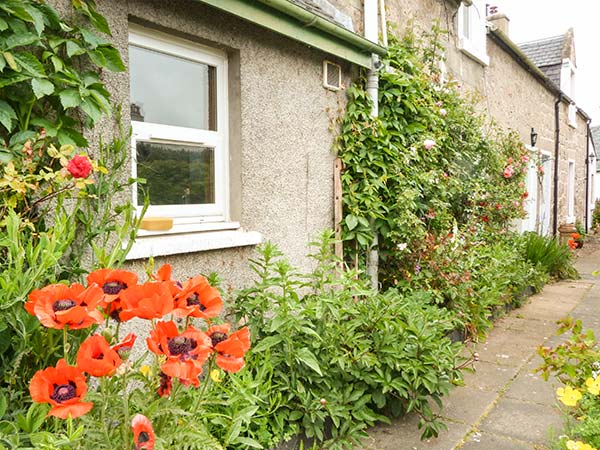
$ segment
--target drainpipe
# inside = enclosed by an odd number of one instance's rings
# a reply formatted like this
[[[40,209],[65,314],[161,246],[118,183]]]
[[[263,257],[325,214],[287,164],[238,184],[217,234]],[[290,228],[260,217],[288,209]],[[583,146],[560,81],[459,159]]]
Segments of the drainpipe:
[[[562,94],[559,94],[555,103],[555,145],[554,178],[553,194],[554,198],[553,211],[553,236],[556,236],[558,231],[558,198],[559,164],[560,132],[560,124],[559,107],[562,101]]]
[[[590,124],[592,119],[588,119],[587,122],[586,147],[585,166],[586,187],[585,202],[585,230],[587,234],[589,226],[589,212],[590,208],[589,201],[589,183],[590,179],[589,172],[589,144],[591,135]]]
[[[377,6],[378,0],[364,0],[364,30],[365,38],[374,43],[378,43],[378,10]],[[374,290],[378,290],[379,286],[378,277],[378,236],[375,225],[375,220],[371,218],[370,225],[371,229],[375,231],[374,235],[374,239],[367,254],[367,274],[371,281],[371,286]],[[376,69],[379,65],[379,59],[377,54],[372,53],[372,64],[367,73],[367,93],[371,99],[372,104],[371,117],[378,117],[378,73]]]

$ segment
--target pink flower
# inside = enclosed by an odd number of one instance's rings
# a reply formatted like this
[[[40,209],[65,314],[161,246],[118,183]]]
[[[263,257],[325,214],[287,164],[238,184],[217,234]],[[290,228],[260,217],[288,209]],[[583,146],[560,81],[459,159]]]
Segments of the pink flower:
[[[527,155],[523,155],[521,158],[521,161],[525,163],[529,161],[529,157]]]
[[[538,172],[543,175],[544,174],[544,170],[542,166],[540,164],[538,167]]]
[[[514,161],[512,157],[509,157],[507,160],[507,164],[509,164],[509,165],[513,163]]]
[[[443,102],[440,100],[441,101],[437,101],[435,105],[438,107],[442,107],[443,106]]]
[[[500,210],[502,209],[502,205],[500,204],[496,204],[495,206],[496,210]]]
[[[504,170],[503,175],[505,178],[508,178],[512,177],[514,173],[514,169],[512,165],[508,165]]]
[[[430,150],[431,149],[435,146],[435,141],[430,139],[426,139],[423,143],[423,145],[426,150]]]
[[[447,115],[447,111],[444,109],[442,107],[439,111],[439,112],[441,116],[445,116]]]
[[[67,167],[68,172],[75,178],[87,178],[92,170],[92,166],[90,161],[87,156],[80,155],[76,155],[68,162]]]

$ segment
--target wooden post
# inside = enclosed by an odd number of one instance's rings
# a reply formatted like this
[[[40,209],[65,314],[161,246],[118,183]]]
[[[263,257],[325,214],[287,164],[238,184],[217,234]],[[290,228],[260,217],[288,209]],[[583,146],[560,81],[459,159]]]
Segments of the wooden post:
[[[342,187],[341,177],[342,169],[342,163],[340,158],[336,158],[334,164],[334,222],[335,244],[335,256],[343,261],[343,247],[341,226],[341,222],[343,219]]]

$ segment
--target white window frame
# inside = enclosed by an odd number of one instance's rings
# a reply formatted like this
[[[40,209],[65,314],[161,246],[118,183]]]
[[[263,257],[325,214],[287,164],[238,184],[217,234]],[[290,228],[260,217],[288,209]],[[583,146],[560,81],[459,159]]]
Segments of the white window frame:
[[[489,56],[487,55],[486,24],[486,7],[485,0],[473,0],[470,6],[461,3],[457,16],[458,20],[458,48],[470,57],[485,66],[489,65]],[[465,33],[465,28],[468,28],[468,33]]]
[[[217,131],[183,127],[145,122],[131,121],[132,131],[131,143],[132,153],[132,177],[137,178],[136,146],[138,141],[187,145],[201,145],[214,149],[214,158],[215,202],[210,204],[174,205],[150,205],[146,214],[147,217],[156,216],[173,218],[175,232],[179,227],[183,231],[193,231],[195,226],[205,229],[205,223],[225,222],[229,220],[229,162],[228,139],[228,78],[227,53],[163,33],[130,24],[129,33],[129,45],[153,50],[162,53],[179,57],[209,65],[215,68],[217,108]],[[133,201],[139,213],[144,206],[138,206],[137,183],[133,188]]]
[[[576,170],[575,161],[572,159],[568,159],[568,166],[567,177],[568,181],[567,192],[567,212],[566,223],[575,223],[575,186]]]

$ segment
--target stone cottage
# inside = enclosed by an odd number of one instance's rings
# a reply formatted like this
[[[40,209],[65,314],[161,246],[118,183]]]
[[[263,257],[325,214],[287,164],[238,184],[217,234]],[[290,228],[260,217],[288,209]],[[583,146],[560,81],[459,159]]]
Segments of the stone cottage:
[[[481,0],[473,0],[458,2],[447,0],[423,0],[416,2],[405,0],[390,0],[386,3],[388,20],[402,28],[407,25],[426,31],[436,22],[449,31],[446,44],[445,66],[449,76],[454,77],[482,96],[481,108],[487,112],[492,120],[504,128],[516,130],[532,155],[527,181],[529,196],[527,203],[528,216],[518,227],[523,231],[535,230],[543,234],[556,234],[560,225],[571,223],[591,223],[592,195],[592,172],[590,162],[593,158],[588,128],[590,117],[575,103],[576,75],[575,42],[572,28],[564,35],[518,45],[509,38],[509,18]]]
[[[178,278],[215,270],[226,280],[225,288],[242,284],[249,274],[247,261],[257,243],[267,239],[277,244],[295,266],[308,267],[307,245],[321,230],[334,224],[334,165],[332,123],[343,111],[346,99],[345,89],[363,67],[373,72],[376,56],[386,54],[377,37],[386,22],[429,30],[434,19],[449,30],[445,66],[446,74],[462,81],[467,87],[483,94],[481,106],[501,126],[517,130],[534,155],[540,154],[543,176],[531,165],[529,217],[520,228],[551,234],[562,224],[585,219],[585,170],[588,116],[576,107],[566,84],[557,85],[508,36],[506,18],[488,17],[484,0],[387,0],[247,0],[98,0],[96,4],[111,26],[114,41],[130,70],[106,76],[115,104],[126,105],[122,119],[132,127],[131,175],[148,179],[150,206],[146,217],[171,217],[174,222],[163,230],[142,229],[129,257],[135,265],[154,255],[159,263],[170,261]],[[108,120],[95,131],[105,137],[110,135],[111,125]],[[135,188],[130,196],[137,205],[142,204],[142,191]],[[569,67],[572,76],[575,66],[574,52]],[[68,0],[52,0],[65,8]],[[573,48],[572,33],[564,39]]]
[[[250,273],[247,262],[257,244],[266,239],[276,243],[295,266],[307,267],[308,244],[324,229],[333,225],[333,135],[330,130],[333,119],[344,109],[346,94],[343,87],[348,85],[360,67],[371,67],[371,53],[385,54],[385,49],[352,31],[351,17],[333,8],[328,11],[302,1],[140,0],[97,0],[98,10],[106,17],[113,32],[112,41],[120,51],[129,71],[106,76],[114,104],[129,105],[123,109],[123,120],[132,127],[132,176],[146,178],[150,204],[146,217],[172,217],[173,226],[165,230],[141,230],[129,256],[133,264],[141,264],[150,256],[156,257],[157,263],[170,262],[178,279],[215,270],[223,276],[226,288],[240,285]],[[94,131],[109,137],[113,123],[108,120]],[[134,189],[131,196],[136,204],[142,205],[142,192]],[[67,0],[54,0],[59,7],[68,8]]]

